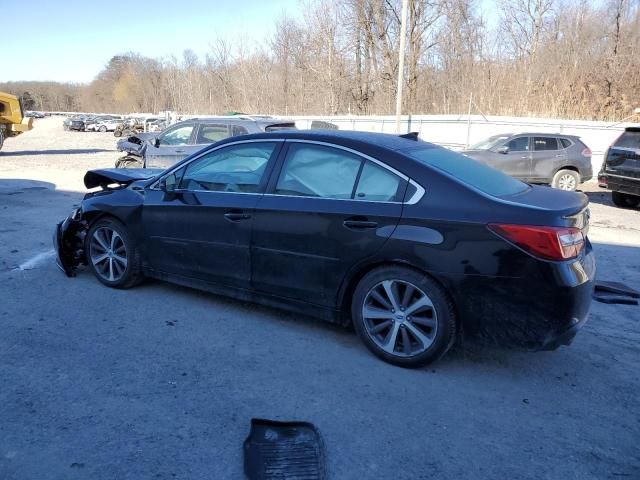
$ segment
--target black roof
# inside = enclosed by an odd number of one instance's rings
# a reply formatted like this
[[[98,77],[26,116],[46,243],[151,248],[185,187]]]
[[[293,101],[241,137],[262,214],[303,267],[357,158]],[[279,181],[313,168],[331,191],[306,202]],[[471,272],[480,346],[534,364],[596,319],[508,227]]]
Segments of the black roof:
[[[243,138],[273,138],[310,140],[331,142],[344,145],[353,144],[360,144],[373,145],[395,151],[416,147],[418,143],[423,147],[429,145],[436,146],[429,143],[393,134],[344,130],[319,130],[286,130],[253,134],[240,137],[232,137],[227,140],[237,141]]]

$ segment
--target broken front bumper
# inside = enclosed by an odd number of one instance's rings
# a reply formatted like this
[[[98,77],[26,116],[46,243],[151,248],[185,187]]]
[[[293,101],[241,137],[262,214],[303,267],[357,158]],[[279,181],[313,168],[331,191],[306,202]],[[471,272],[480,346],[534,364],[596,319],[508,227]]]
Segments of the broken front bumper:
[[[78,210],[63,221],[57,224],[53,237],[53,242],[57,257],[56,262],[60,268],[64,271],[67,276],[71,277],[75,276],[75,271],[81,264],[86,265],[86,259],[84,249],[84,240],[88,225],[84,220],[77,220],[78,216]]]

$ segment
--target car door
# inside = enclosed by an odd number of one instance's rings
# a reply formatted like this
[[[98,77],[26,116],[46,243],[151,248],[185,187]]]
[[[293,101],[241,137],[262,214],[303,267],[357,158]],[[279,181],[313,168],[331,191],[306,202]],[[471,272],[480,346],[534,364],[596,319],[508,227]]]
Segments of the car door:
[[[153,269],[160,272],[188,277],[237,288],[248,288],[250,277],[250,240],[254,209],[266,185],[273,159],[277,154],[282,142],[266,140],[230,144],[208,151],[174,171],[168,173],[152,188],[148,190],[143,208],[143,223],[147,260]]]
[[[145,152],[145,168],[167,168],[173,165],[187,156],[187,149],[192,140],[195,127],[194,123],[181,123],[171,127],[160,134],[156,139],[149,142]]]
[[[379,251],[398,223],[402,210],[400,201],[406,188],[408,177],[374,160],[339,146],[315,142],[287,141],[284,153],[279,161],[266,193],[258,202],[254,218],[252,242],[252,286],[256,291],[334,308],[338,290],[349,269],[364,259]]]
[[[518,135],[512,137],[503,143],[500,147],[496,147],[492,151],[490,166],[500,170],[505,173],[516,178],[523,179],[528,179],[531,172],[530,164],[531,160],[530,151],[530,137],[525,135]]]
[[[534,136],[532,144],[532,173],[530,178],[532,182],[539,182],[550,183],[558,169],[566,164],[567,154],[558,138],[553,136]]]

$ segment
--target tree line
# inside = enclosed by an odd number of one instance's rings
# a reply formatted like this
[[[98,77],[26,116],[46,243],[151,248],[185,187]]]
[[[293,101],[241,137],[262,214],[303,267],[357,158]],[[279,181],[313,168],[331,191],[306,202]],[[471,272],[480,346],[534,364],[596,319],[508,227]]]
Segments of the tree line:
[[[490,12],[482,12],[479,0],[409,0],[403,112],[413,114],[462,114],[471,107],[474,113],[615,120],[629,116],[640,103],[640,0],[496,0]],[[187,49],[181,57],[149,58],[132,52],[114,56],[92,82],[83,85],[48,82],[13,82],[0,84],[0,90],[22,95],[28,109],[125,113],[173,110],[181,113],[216,114],[230,112],[321,115],[394,113],[397,82],[401,0],[307,0],[302,20],[281,16],[274,25],[273,34],[259,43],[211,38],[208,52],[202,57]]]

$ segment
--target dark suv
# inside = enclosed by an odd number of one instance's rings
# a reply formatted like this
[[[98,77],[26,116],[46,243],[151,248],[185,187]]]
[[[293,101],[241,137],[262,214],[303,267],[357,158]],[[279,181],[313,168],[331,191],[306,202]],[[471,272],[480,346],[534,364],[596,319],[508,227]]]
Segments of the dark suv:
[[[144,168],[167,168],[208,145],[233,136],[282,130],[296,130],[295,123],[291,121],[279,119],[268,116],[244,116],[237,116],[196,118],[183,121],[173,125],[156,135],[147,139],[139,153],[144,157]]]
[[[576,136],[556,134],[536,133],[523,133],[519,134],[503,134],[492,136],[461,153],[502,171],[514,177],[530,183],[541,184],[549,184],[555,188],[571,191],[575,190],[578,185],[592,178],[591,150]]]
[[[619,207],[638,207],[640,203],[640,127],[628,127],[622,134],[609,148],[605,154],[604,161],[598,176],[599,187],[607,188],[612,191],[612,202]]]

